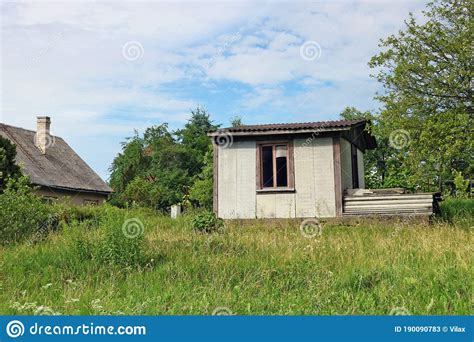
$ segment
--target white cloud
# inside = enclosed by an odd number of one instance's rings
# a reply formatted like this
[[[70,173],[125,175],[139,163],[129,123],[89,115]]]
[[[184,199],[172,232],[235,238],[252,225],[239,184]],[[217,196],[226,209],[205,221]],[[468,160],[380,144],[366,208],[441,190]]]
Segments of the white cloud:
[[[231,112],[218,105],[214,108],[218,122],[228,122],[228,116],[245,111],[253,111],[252,120],[290,121],[311,118],[323,119],[336,114],[344,105],[371,106],[376,84],[368,79],[367,60],[378,51],[377,40],[401,28],[409,10],[418,11],[425,5],[419,2],[361,1],[276,2],[230,1],[201,2],[196,1],[161,2],[72,1],[5,2],[1,4],[1,104],[0,113],[3,122],[34,129],[34,115],[52,115],[54,133],[64,136],[104,176],[122,137],[131,135],[134,129],[166,121],[176,128],[189,117],[189,110],[197,104],[213,105],[214,96],[227,96],[227,89],[236,90],[240,98],[229,96]],[[321,57],[312,62],[300,57],[300,45],[307,40],[317,41],[322,49]],[[144,54],[137,61],[129,61],[122,57],[122,46],[129,41],[138,41],[144,48]],[[103,150],[100,159],[96,158],[98,141]],[[297,84],[301,89],[287,89]]]

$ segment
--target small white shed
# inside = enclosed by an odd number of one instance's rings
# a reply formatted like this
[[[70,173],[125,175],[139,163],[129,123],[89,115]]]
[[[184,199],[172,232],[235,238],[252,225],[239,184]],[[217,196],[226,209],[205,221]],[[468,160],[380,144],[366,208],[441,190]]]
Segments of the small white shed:
[[[367,120],[340,121],[332,121],[301,123],[257,125],[244,125],[218,130],[210,133],[214,146],[214,210],[219,217],[225,219],[333,217],[342,215],[343,190],[357,188],[364,188],[364,170],[363,157],[365,150],[376,148],[375,138],[366,131]]]

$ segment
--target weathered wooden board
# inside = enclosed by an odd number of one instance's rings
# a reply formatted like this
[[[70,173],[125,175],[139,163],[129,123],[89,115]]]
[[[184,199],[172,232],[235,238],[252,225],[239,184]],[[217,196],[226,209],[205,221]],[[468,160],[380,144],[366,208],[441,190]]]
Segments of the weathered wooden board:
[[[403,195],[374,195],[352,196],[344,196],[344,202],[360,202],[369,201],[390,200],[396,200],[400,201],[405,200],[433,200],[433,195],[427,194],[407,194]]]
[[[219,150],[218,155],[218,187],[218,215],[222,218],[229,218],[231,219],[236,218],[237,188],[237,184],[236,180],[237,174],[237,148],[233,145],[229,147],[218,147]]]
[[[432,215],[436,210],[437,206],[438,194],[428,193],[422,193],[418,194],[368,194],[361,196],[344,196],[343,215],[410,215],[415,214]]]
[[[316,177],[314,170],[314,139],[295,139],[294,144],[294,158],[295,180],[295,187],[297,190],[295,195],[296,201],[295,203],[296,217],[315,217],[316,213],[314,204],[316,196],[315,187],[315,178]]]
[[[236,213],[235,217],[244,219],[255,218],[256,216],[255,209],[256,211],[256,164],[255,151],[256,145],[255,141],[243,141],[235,143],[237,155],[236,166],[237,170],[236,175]]]

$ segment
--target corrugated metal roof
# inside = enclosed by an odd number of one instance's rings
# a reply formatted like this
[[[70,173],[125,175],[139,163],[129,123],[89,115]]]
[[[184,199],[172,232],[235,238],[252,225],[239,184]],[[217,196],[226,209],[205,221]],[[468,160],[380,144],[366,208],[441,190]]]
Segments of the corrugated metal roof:
[[[110,193],[112,189],[86,164],[62,138],[54,136],[54,143],[47,150],[46,154],[42,154],[35,144],[35,131],[29,130],[0,123],[0,134],[14,143],[17,151],[16,162],[22,167],[22,171],[28,176],[33,184],[51,187],[67,189]]]
[[[295,123],[279,123],[273,124],[251,125],[244,125],[232,127],[221,129],[218,131],[239,132],[251,132],[287,130],[291,130],[298,131],[296,130],[319,129],[325,129],[329,130],[333,128],[335,129],[355,126],[366,122],[366,120],[336,120],[332,121],[309,122]]]

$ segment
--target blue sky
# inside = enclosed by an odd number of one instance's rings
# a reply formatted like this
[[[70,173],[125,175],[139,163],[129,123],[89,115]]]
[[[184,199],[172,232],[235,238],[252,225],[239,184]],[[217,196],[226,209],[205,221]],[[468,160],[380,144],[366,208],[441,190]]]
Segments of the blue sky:
[[[378,50],[378,40],[401,29],[410,11],[419,17],[425,1],[314,1],[310,2],[260,1],[187,1],[149,2],[87,1],[1,2],[1,122],[34,130],[36,115],[49,115],[52,119],[52,134],[63,137],[105,180],[109,176],[108,169],[114,157],[120,150],[120,142],[132,135],[135,129],[141,132],[148,126],[168,122],[172,129],[181,127],[189,117],[191,109],[199,105],[207,109],[215,122],[227,126],[231,117],[240,116],[246,124],[329,120],[336,119],[344,106],[354,106],[362,110],[377,110],[379,104],[372,99],[381,86],[371,78],[367,62]]]

